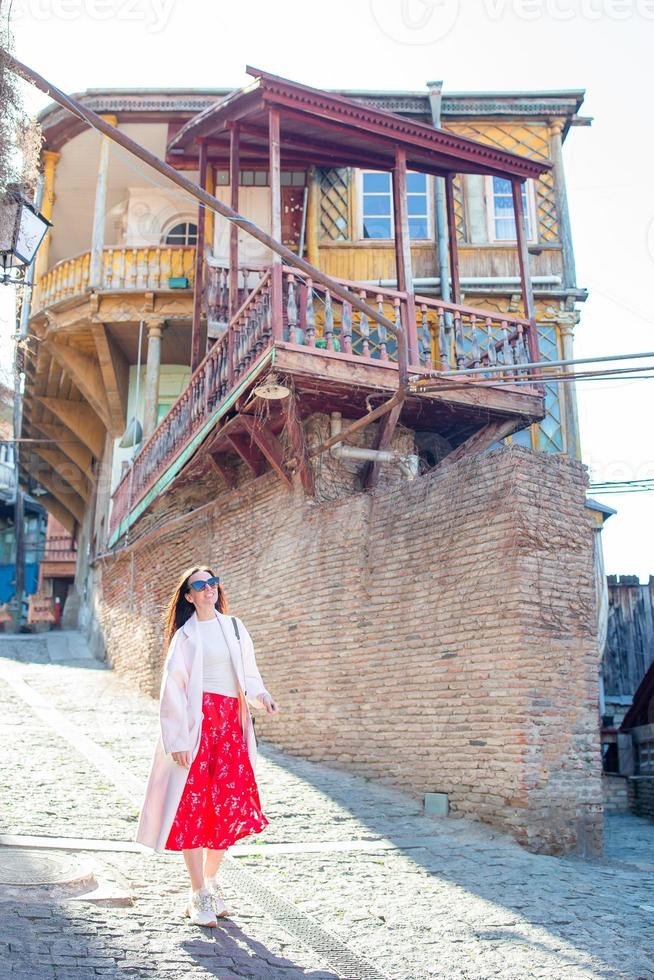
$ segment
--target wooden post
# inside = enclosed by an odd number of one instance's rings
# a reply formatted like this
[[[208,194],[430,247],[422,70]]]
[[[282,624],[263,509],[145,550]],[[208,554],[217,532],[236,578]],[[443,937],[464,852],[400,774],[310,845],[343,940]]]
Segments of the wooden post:
[[[43,192],[40,210],[44,217],[51,221],[55,197],[54,187],[56,166],[61,154],[53,151],[45,150],[43,154]],[[37,254],[35,262],[34,282],[38,283],[48,270],[51,232],[49,229]]]
[[[315,167],[310,167],[308,174],[308,193],[306,227],[307,260],[312,266],[317,266],[319,262],[319,219],[320,197],[320,178]]]
[[[461,300],[460,279],[459,272],[458,249],[454,200],[453,173],[448,173],[445,178],[445,187],[450,265],[451,285],[451,293],[454,304],[460,305]]]
[[[230,228],[229,255],[229,320],[233,317],[239,308],[238,290],[239,254],[238,244],[239,228],[232,222]],[[233,210],[238,212],[239,208],[240,143],[240,127],[236,122],[230,130],[230,203]]]
[[[100,149],[100,155],[96,186],[92,236],[92,246],[89,279],[89,286],[95,288],[101,287],[103,276],[103,255],[105,228],[106,202],[110,149],[110,142],[107,137],[103,136]],[[118,121],[115,116],[103,115],[103,119],[112,126],[116,126]]]
[[[518,178],[511,178],[516,233],[516,237],[524,312],[525,319],[530,321],[531,327],[529,331],[527,348],[530,362],[536,362],[540,359],[535,324],[535,309],[529,267],[529,255],[527,246],[522,195],[522,181]]]
[[[280,124],[279,110],[269,109],[269,151],[270,173],[271,213],[271,236],[278,242],[282,242],[281,197]],[[283,297],[282,260],[280,254],[273,253],[271,288],[272,341],[283,339]]]
[[[191,374],[196,370],[202,359],[200,348],[204,270],[205,233],[206,223],[206,208],[201,202],[198,207],[197,238],[195,264],[194,296],[193,309],[191,349]],[[199,147],[199,172],[200,186],[206,190],[207,178],[207,147],[206,142],[202,140]]]
[[[406,174],[406,151],[402,148],[397,147],[395,153],[395,166],[392,173],[396,264],[398,289],[406,294],[406,300],[401,307],[402,322],[407,336],[408,365],[419,365],[418,345],[411,252],[407,199]]]
[[[163,320],[147,322],[148,340],[145,384],[144,388],[143,443],[147,440],[157,426],[161,354],[161,344],[163,325]],[[139,409],[137,404],[133,414],[138,415]]]

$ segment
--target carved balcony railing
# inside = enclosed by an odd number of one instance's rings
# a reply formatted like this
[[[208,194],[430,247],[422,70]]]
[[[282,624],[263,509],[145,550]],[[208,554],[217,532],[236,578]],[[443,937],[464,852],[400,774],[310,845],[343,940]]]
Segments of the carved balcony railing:
[[[156,481],[192,440],[218,407],[238,385],[241,378],[256,359],[271,346],[271,275],[268,269],[232,320],[230,326],[216,342],[191,377],[187,386],[161,422],[140,450],[132,465],[113,493],[109,532],[114,533],[133,507],[145,496]]]
[[[214,265],[205,296],[209,321],[225,324],[207,355],[191,378],[188,385],[145,444],[113,493],[109,536],[113,536],[136,504],[140,502],[237,386],[252,364],[275,342],[273,338],[302,348],[337,352],[359,360],[397,365],[397,337],[368,315],[353,310],[350,304],[332,295],[329,289],[304,277],[289,267],[283,267],[283,322],[273,331],[272,269],[254,271],[262,277],[252,291],[250,272],[243,275],[241,295],[246,297],[236,314],[227,325],[228,294],[227,269]],[[417,328],[417,357],[408,369],[443,370],[490,365],[506,365],[506,375],[526,373],[520,366],[538,359],[537,337],[530,321],[507,314],[472,308],[418,295],[414,299]],[[406,293],[339,279],[380,314],[398,324],[406,321]]]
[[[95,287],[104,290],[158,290],[193,286],[195,271],[195,246],[169,246],[108,247],[104,249],[100,282]],[[63,299],[83,295],[90,287],[91,251],[58,262],[34,287],[31,312],[37,312]]]
[[[410,363],[410,368],[445,370],[506,364],[508,375],[521,371],[520,366],[538,359],[537,332],[529,320],[511,315],[456,304],[430,297],[414,296],[417,331],[418,363]],[[384,327],[331,293],[326,287],[299,276],[295,270],[284,267],[284,340],[304,346],[315,347],[386,362],[397,362],[397,345],[395,337]],[[400,325],[408,299],[404,292],[338,279],[387,319]]]

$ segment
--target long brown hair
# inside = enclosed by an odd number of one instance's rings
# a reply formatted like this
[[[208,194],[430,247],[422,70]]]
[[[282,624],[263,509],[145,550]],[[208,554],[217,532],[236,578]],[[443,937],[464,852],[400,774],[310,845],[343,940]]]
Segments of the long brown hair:
[[[165,613],[165,650],[167,650],[175,633],[192,615],[196,607],[185,598],[185,593],[190,591],[189,578],[198,571],[208,572],[212,576],[216,575],[212,569],[206,566],[193,566],[184,571],[178,581]],[[214,607],[221,613],[229,612],[227,598],[224,590],[219,583],[217,589],[217,600]]]

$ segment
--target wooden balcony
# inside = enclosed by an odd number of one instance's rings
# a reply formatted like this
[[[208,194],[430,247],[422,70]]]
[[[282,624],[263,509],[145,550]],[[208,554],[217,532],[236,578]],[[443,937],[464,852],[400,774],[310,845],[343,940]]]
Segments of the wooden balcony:
[[[92,288],[109,291],[155,291],[193,287],[195,272],[195,246],[145,246],[135,247],[107,247],[103,250],[101,280],[95,285],[90,284],[91,251],[58,262],[34,287],[31,311],[33,315],[63,300],[85,295]]]
[[[273,330],[272,269],[263,270],[256,286],[192,376],[188,385],[137,455],[132,466],[114,491],[110,519],[110,545],[126,531],[131,514],[134,519],[185,468],[209,450],[213,462],[221,469],[220,456],[234,451],[240,437],[258,435],[250,431],[251,416],[235,415],[227,421],[228,410],[243,402],[262,375],[273,365],[276,373],[291,376],[302,414],[337,411],[354,418],[368,411],[370,396],[389,396],[398,388],[398,353],[395,335],[331,294],[330,290],[284,266],[283,319],[281,330]],[[520,374],[520,365],[538,356],[535,329],[529,320],[433,299],[339,280],[383,315],[400,325],[409,302],[414,304],[418,330],[418,359],[408,367],[412,374],[484,365],[506,365],[508,375]],[[515,430],[543,417],[542,393],[536,385],[515,386],[499,378],[497,385],[482,388],[466,379],[449,378],[442,393],[434,392],[406,399],[401,419],[410,427],[436,431],[456,447],[491,420],[510,420]],[[258,453],[241,453],[257,476],[268,461],[288,482],[291,475],[271,438],[285,426],[283,413],[271,419],[270,433],[259,438]],[[221,293],[226,279],[220,271],[208,290],[217,308],[224,309]]]

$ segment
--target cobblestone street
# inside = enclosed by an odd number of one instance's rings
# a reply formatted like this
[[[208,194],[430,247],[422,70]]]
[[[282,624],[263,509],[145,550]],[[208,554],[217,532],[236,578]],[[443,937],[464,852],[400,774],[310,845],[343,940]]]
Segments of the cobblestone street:
[[[654,980],[654,824],[625,814],[607,818],[605,859],[590,862],[529,854],[504,835],[478,823],[424,816],[418,803],[405,794],[364,779],[289,756],[260,743],[258,777],[268,829],[232,848],[220,872],[234,915],[212,930],[191,927],[181,912],[188,882],[180,854],[152,855],[131,842],[158,724],[158,705],[89,656],[79,633],[0,637],[0,727],[4,761],[1,769],[0,886],[0,978],[81,980],[94,977],[289,978],[387,977],[396,980],[466,980],[544,978],[551,980]],[[43,858],[71,861],[79,870],[77,884],[45,886],[36,883]],[[17,885],[8,871],[21,859],[35,870],[35,883]]]

